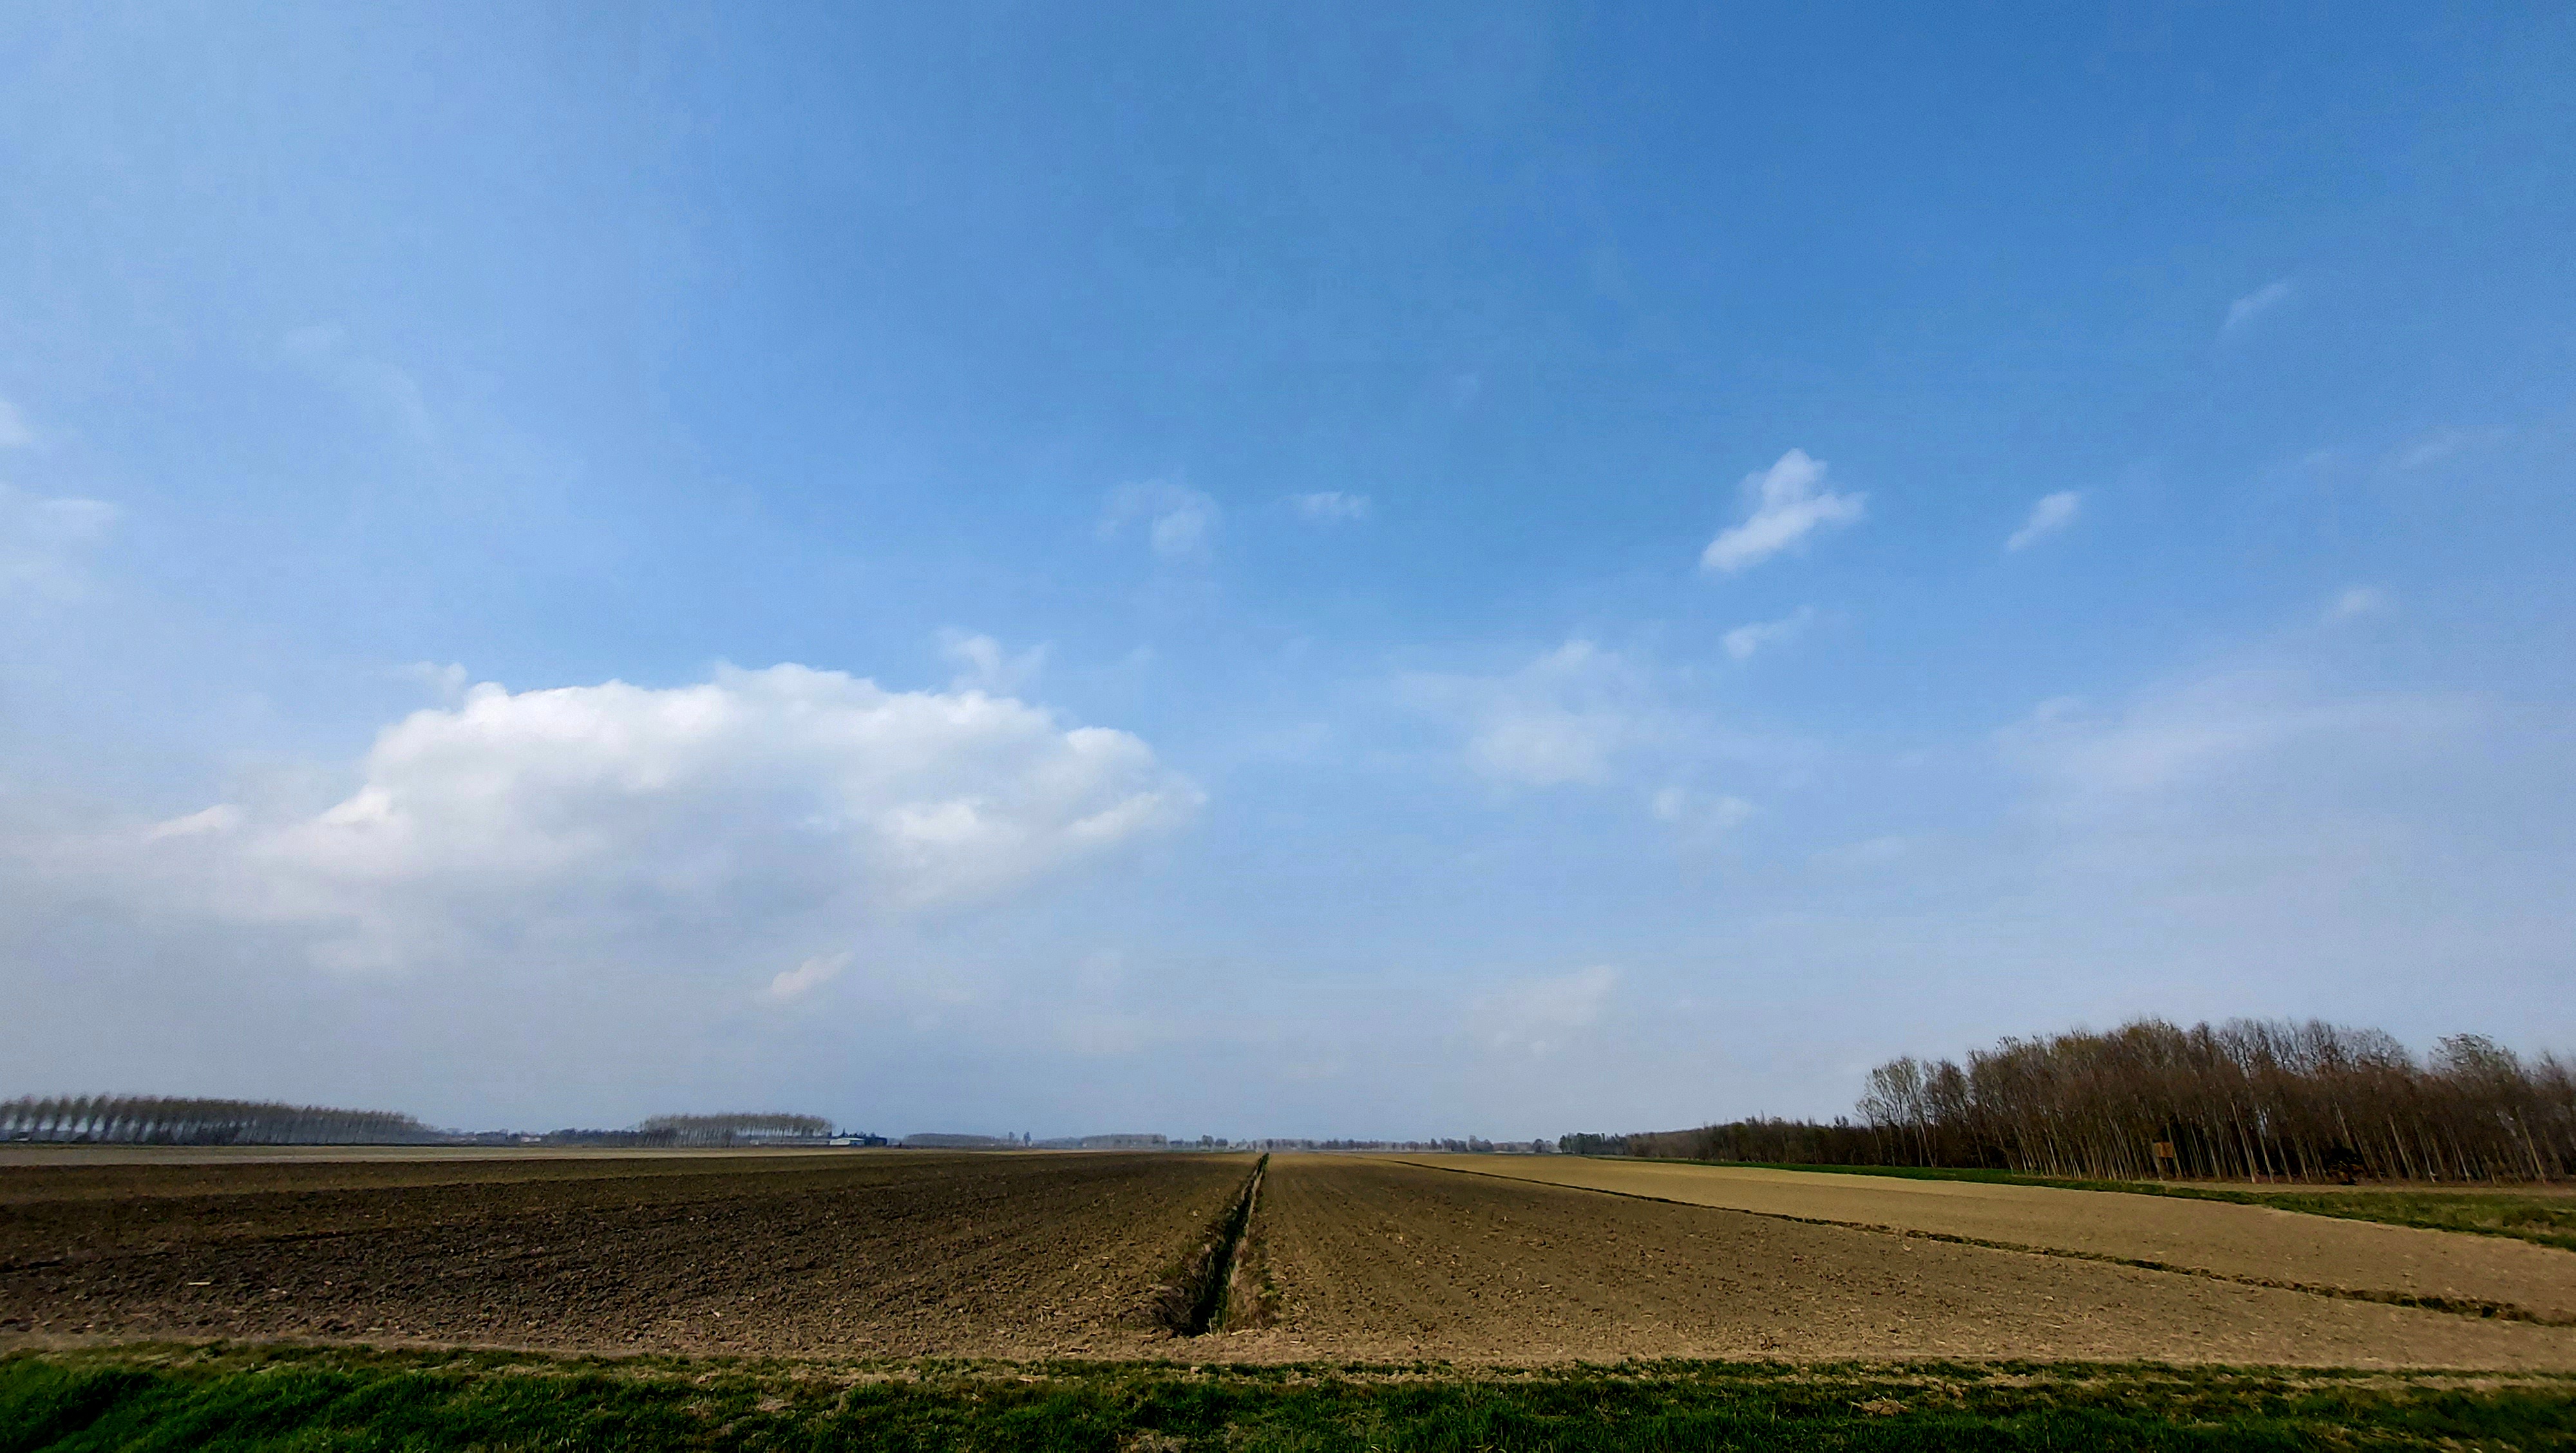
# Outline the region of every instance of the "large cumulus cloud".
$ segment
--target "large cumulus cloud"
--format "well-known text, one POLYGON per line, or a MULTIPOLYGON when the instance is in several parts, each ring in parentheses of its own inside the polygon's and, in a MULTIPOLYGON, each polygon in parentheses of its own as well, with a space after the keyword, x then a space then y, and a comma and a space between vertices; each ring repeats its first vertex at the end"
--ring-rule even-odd
POLYGON ((394 968, 471 950, 540 951, 545 942, 734 931, 747 940, 790 920, 813 936, 985 900, 1187 820, 1201 796, 1128 732, 1065 725, 1043 707, 979 691, 895 692, 843 673, 782 664, 765 670, 724 669, 702 684, 658 690, 621 683, 516 692, 482 684, 451 709, 422 710, 382 731, 359 767, 356 790, 319 813, 267 813, 226 803, 153 826, 128 850, 162 898, 234 919, 306 929, 314 956, 334 968, 394 968))

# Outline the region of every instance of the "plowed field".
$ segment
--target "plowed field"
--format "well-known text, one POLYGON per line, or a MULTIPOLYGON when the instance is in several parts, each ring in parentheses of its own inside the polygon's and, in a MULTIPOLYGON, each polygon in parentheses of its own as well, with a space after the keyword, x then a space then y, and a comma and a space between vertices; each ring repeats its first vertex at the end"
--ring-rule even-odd
POLYGON ((1950 1357, 2576 1369, 2576 1330, 2464 1316, 2084 1260, 1979 1247, 1387 1161, 1284 1158, 1273 1160, 1258 1219, 1280 1298, 1273 1331, 1242 1334, 1274 1356, 1440 1357, 1508 1361, 1658 1357, 1853 1359, 1950 1357))
POLYGON ((1249 1175, 1248 1157, 940 1155, 909 1152, 885 1155, 468 1161, 0 1170, 0 1338, 314 1338, 643 1351, 831 1355, 1138 1353, 1160 1341, 1153 1305, 1163 1276, 1195 1245, 1249 1175))
POLYGON ((1561 1157, 1405 1157, 1415 1163, 1695 1204, 2187 1268, 2235 1279, 2516 1308, 2550 1321, 2576 1322, 2576 1253, 2508 1238, 2373 1224, 2230 1203, 2021 1185, 1561 1157))
POLYGON ((2543 1324, 2556 1281, 2498 1271, 2481 1256, 2570 1254, 2455 1233, 2395 1232, 2424 1252, 2375 1271, 2338 1238, 2388 1229, 2279 1213, 2161 1224, 2156 1270, 2111 1259, 2136 1214, 2205 1208, 2099 1192, 1959 1205, 1958 1216, 2004 1216, 2021 1250, 1946 1240, 2005 1223, 1899 1217, 1876 1185, 1841 1176, 1741 1193, 1811 1198, 1766 1214, 1688 1201, 1689 1178, 1652 1181, 1660 1200, 1544 1180, 1616 1179, 1618 1164, 1483 1156, 1434 1165, 1329 1154, 1273 1157, 1234 1267, 1244 1299, 1207 1337, 1174 1338, 1175 1274, 1228 1218, 1254 1167, 1250 1156, 847 1152, 825 1155, 479 1158, 0 1164, 0 1344, 148 1338, 279 1339, 844 1358, 924 1355, 1448 1360, 1499 1364, 1674 1357, 1846 1360, 2009 1358, 2576 1370, 2576 1327, 2543 1324), (2368 1299, 2440 1287, 2525 1309, 2494 1317, 2368 1299))

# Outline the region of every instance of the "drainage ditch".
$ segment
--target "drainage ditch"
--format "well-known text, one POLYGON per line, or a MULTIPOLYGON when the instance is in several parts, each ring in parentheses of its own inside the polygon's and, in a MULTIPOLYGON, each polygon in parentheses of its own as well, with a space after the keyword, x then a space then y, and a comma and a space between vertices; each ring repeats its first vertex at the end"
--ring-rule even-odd
POLYGON ((1204 1336, 1249 1320, 1239 1314, 1252 1309, 1244 1304, 1258 1301, 1256 1286, 1237 1287, 1238 1281, 1246 1281, 1246 1250, 1268 1159, 1266 1154, 1259 1159, 1239 1196, 1213 1229, 1209 1239, 1182 1272, 1164 1302, 1166 1327, 1179 1336, 1204 1336))

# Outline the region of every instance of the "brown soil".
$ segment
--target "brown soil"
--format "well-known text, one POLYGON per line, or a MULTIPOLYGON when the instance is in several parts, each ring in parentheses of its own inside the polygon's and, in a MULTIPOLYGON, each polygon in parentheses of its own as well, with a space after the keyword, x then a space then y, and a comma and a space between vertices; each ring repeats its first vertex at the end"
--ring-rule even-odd
POLYGON ((841 1157, 506 1159, 440 1163, 197 1165, 136 1185, 127 1166, 0 1169, 0 1341, 151 1337, 350 1340, 670 1352, 823 1355, 1141 1355, 1169 1337, 1152 1322, 1161 1277, 1198 1243, 1247 1178, 1248 1157, 943 1155, 912 1152, 841 1157))
POLYGON ((2186 1268, 2237 1279, 2516 1308, 2544 1321, 2576 1322, 2576 1252, 2500 1237, 2375 1224, 2231 1203, 2021 1185, 1558 1157, 1403 1157, 1414 1163, 1775 1215, 1886 1228, 2186 1268))
POLYGON ((2003 1251, 1377 1160, 1280 1156, 1272 1160, 1263 1195, 1266 1253, 1280 1293, 1276 1328, 1223 1339, 1233 1356, 1407 1358, 1516 1361, 1641 1357, 2150 1359, 2189 1362, 2576 1369, 2576 1329, 2487 1320, 2045 1255, 2003 1251))
POLYGON ((665 1175, 756 1174, 849 1166, 880 1161, 923 1163, 924 1151, 595 1150, 582 1148, 385 1147, 185 1148, 105 1146, 72 1148, 0 1146, 0 1205, 91 1198, 123 1199, 278 1191, 342 1190, 552 1181, 602 1177, 635 1178, 665 1175))
POLYGON ((283 1339, 841 1358, 926 1355, 1450 1360, 1501 1363, 1640 1357, 2145 1359, 2247 1363, 2576 1369, 2576 1329, 2480 1318, 2113 1264, 1552 1185, 1493 1172, 1580 1174, 1579 1164, 1473 1158, 1474 1173, 1358 1156, 1273 1156, 1239 1256, 1229 1332, 1176 1342, 1159 1320, 1177 1301, 1169 1273, 1199 1255, 1250 1177, 1251 1157, 850 1151, 829 1156, 564 1156, 0 1165, 0 1344, 94 1339, 283 1339))

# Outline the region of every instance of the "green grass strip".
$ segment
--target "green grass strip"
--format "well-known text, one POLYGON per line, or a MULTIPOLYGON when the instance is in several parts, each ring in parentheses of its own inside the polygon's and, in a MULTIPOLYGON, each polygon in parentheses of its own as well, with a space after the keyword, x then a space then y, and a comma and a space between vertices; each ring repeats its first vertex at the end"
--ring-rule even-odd
POLYGON ((118 1349, 0 1355, 0 1453, 70 1450, 796 1449, 1163 1450, 1531 1450, 2514 1449, 2576 1447, 2576 1376, 2414 1375, 2139 1366, 1632 1364, 1516 1372, 1440 1366, 1197 1368, 1174 1364, 768 1364, 220 1347, 118 1349))

